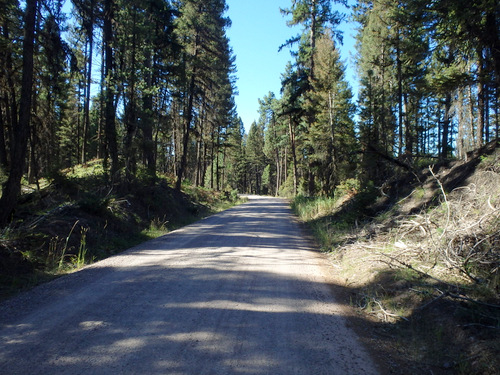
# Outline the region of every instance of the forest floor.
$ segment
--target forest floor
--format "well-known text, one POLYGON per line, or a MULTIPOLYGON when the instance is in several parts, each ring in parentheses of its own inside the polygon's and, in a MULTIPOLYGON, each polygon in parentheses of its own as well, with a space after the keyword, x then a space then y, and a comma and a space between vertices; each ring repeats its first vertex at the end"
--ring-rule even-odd
POLYGON ((8 226, 0 229, 0 300, 54 278, 74 271, 87 264, 106 258, 147 240, 161 235, 234 205, 239 197, 228 192, 216 192, 206 189, 183 186, 183 193, 172 189, 173 182, 162 176, 153 182, 139 179, 132 183, 121 183, 111 186, 106 182, 101 161, 97 160, 61 172, 49 181, 41 180, 37 186, 24 184, 21 203, 15 212, 13 222, 8 226))
MULTIPOLYGON (((334 272, 332 285, 337 295, 350 305, 359 317, 353 327, 364 334, 359 335, 389 374, 496 374, 500 364, 500 151, 497 144, 492 143, 462 161, 442 163, 413 173, 399 173, 380 187, 359 191, 347 189, 340 199, 296 198, 294 205, 301 218, 310 225, 323 250, 328 253, 334 272)), ((194 221, 217 210, 234 204, 235 194, 214 192, 202 189, 190 189, 181 194, 170 187, 172 182, 162 177, 153 184, 146 181, 110 186, 105 183, 101 163, 93 162, 63 172, 48 182, 41 181, 39 187, 25 185, 25 190, 11 226, 0 229, 0 299, 119 252, 134 245, 194 221)))
POLYGON ((352 309, 337 300, 329 288, 329 262, 306 237, 285 199, 252 196, 248 202, 134 247, 120 254, 101 261, 0 303, 0 374, 77 374, 159 374, 240 374, 307 375, 311 374, 376 375, 381 373, 349 324, 352 309))
POLYGON ((295 210, 308 225, 324 251, 328 253, 335 275, 334 287, 343 300, 351 305, 359 316, 357 327, 365 342, 389 373, 398 374, 497 374, 500 366, 500 149, 496 143, 491 143, 476 153, 469 155, 468 160, 443 163, 416 173, 399 173, 406 177, 390 179, 380 188, 362 192, 352 191, 339 199, 297 198, 293 204, 295 210))

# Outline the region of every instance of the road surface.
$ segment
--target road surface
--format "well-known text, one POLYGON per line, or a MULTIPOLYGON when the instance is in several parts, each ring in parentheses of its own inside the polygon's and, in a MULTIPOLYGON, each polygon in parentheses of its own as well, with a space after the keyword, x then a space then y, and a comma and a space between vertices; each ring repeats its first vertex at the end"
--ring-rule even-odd
POLYGON ((376 367, 354 333, 347 328, 342 306, 336 303, 324 278, 325 259, 313 249, 304 238, 285 201, 273 198, 251 197, 249 202, 131 249, 123 253, 41 286, 0 304, 0 374, 193 374, 261 374, 284 375, 377 374, 376 367))

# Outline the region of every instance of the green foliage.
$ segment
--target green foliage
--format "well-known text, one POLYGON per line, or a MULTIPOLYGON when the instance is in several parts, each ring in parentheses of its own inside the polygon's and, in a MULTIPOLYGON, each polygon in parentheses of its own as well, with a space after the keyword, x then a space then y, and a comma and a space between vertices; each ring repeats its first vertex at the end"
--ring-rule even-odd
POLYGON ((500 173, 500 152, 496 152, 490 155, 485 155, 481 156, 481 161, 478 167, 479 169, 493 172, 498 173, 500 173))
POLYGON ((337 199, 325 197, 306 197, 298 194, 292 201, 291 205, 294 212, 298 215, 300 219, 307 223, 323 250, 328 252, 335 251, 335 247, 339 245, 343 237, 347 233, 352 229, 352 225, 342 217, 337 216, 341 205, 339 205, 337 199))
POLYGON ((66 253, 68 249, 68 244, 72 234, 75 228, 78 223, 78 221, 76 221, 73 226, 72 226, 70 231, 64 242, 64 245, 61 251, 60 259, 58 264, 58 268, 61 269, 64 263, 66 255, 66 253))
POLYGON ((80 239, 80 243, 77 255, 76 256, 73 261, 74 267, 79 268, 83 266, 87 263, 90 263, 87 257, 88 248, 87 247, 86 238, 89 228, 83 228, 82 226, 81 230, 80 239))
POLYGON ((272 189, 271 183, 273 178, 271 170, 271 166, 269 163, 264 169, 262 173, 262 180, 263 190, 267 192, 271 189, 270 188, 272 189))
POLYGON ((245 153, 248 166, 249 192, 257 194, 263 193, 263 183, 262 178, 267 162, 266 157, 263 151, 265 143, 264 132, 264 124, 254 122, 250 128, 246 144, 246 149, 245 153))
POLYGON ((107 213, 109 205, 111 201, 110 197, 103 197, 97 194, 93 193, 87 193, 78 202, 78 206, 84 211, 90 214, 103 216, 107 213))
POLYGON ((236 189, 222 192, 187 185, 189 195, 176 191, 168 186, 166 179, 158 175, 153 183, 146 172, 146 178, 129 183, 124 181, 110 188, 102 185, 103 171, 102 164, 97 161, 55 173, 51 185, 43 186, 39 192, 32 193, 47 197, 43 202, 27 200, 18 210, 23 213, 23 221, 18 223, 16 227, 6 227, 0 231, 0 298, 16 289, 27 287, 47 279, 73 270, 116 253, 145 241, 165 234, 174 229, 191 223, 206 215, 223 210, 241 202, 236 189))
MULTIPOLYGON (((8 177, 4 170, 4 168, 0 166, 0 194, 1 192, 1 190, 4 184, 7 180, 8 177)), ((1 197, 1 194, 0 195, 1 197)))
POLYGON ((361 184, 359 180, 357 179, 352 178, 344 181, 340 184, 336 186, 334 196, 340 198, 346 196, 356 195, 361 189, 361 184))
POLYGON ((278 194, 281 197, 289 197, 289 198, 293 197, 295 193, 294 184, 293 174, 289 173, 285 181, 280 187, 278 194))
POLYGON ((165 220, 165 217, 161 218, 161 219, 157 217, 152 220, 149 227, 141 232, 141 233, 150 238, 155 238, 163 235, 168 233, 169 231, 169 224, 168 220, 165 220))
POLYGON ((308 197, 299 195, 293 199, 292 204, 292 208, 303 220, 308 221, 319 217, 323 217, 328 216, 333 213, 336 205, 336 201, 332 198, 324 197, 308 197))

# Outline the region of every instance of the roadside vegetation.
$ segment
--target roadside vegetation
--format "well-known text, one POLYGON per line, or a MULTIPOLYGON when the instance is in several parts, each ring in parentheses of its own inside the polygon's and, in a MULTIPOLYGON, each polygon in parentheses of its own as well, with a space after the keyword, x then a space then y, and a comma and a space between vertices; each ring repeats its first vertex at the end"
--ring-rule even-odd
POLYGON ((340 283, 352 289, 349 302, 379 327, 372 346, 383 348, 398 362, 410 361, 408 373, 492 373, 499 368, 499 179, 497 142, 500 138, 500 10, 495 1, 360 1, 347 9, 343 0, 293 0, 280 10, 286 23, 302 31, 275 47, 291 51, 291 59, 281 76, 280 96, 270 91, 259 100, 259 117, 251 124, 244 124, 238 114, 235 57, 226 33, 230 25, 226 0, 166 0, 135 2, 119 0, 73 1, 65 2, 30 0, 24 2, 0 1, 0 292, 2 296, 98 260, 208 214, 221 204, 234 203, 236 192, 294 197, 294 208, 309 225, 340 270, 340 283), (341 23, 348 19, 356 23, 357 93, 353 92, 338 45, 342 40, 341 23))
POLYGON ((155 238, 210 214, 223 210, 237 203, 238 197, 234 191, 216 191, 184 184, 182 191, 173 190, 173 178, 159 175, 153 182, 149 177, 139 178, 127 183, 123 182, 110 185, 106 182, 106 178, 101 160, 95 160, 83 165, 78 165, 60 172, 51 179, 40 179, 39 186, 24 184, 20 203, 10 224, 0 230, 0 299, 53 278, 78 269, 87 264, 103 259, 149 239, 155 238))
POLYGON ((389 181, 388 195, 373 187, 363 189, 353 180, 338 187, 334 198, 300 196, 294 199, 292 205, 299 216, 308 223, 323 250, 328 253, 338 276, 338 283, 349 290, 346 300, 358 313, 374 325, 368 340, 371 347, 379 348, 386 364, 397 374, 404 368, 406 373, 496 374, 500 365, 500 150, 492 143, 466 161, 455 161, 422 169, 420 174, 389 181))

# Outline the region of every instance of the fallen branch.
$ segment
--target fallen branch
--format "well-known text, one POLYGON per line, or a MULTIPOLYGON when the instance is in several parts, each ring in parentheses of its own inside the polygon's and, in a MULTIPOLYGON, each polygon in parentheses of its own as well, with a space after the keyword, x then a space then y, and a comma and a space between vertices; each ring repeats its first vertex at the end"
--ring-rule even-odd
MULTIPOLYGON (((498 309, 500 309, 500 305, 491 304, 480 301, 467 297, 451 293, 448 291, 444 292, 436 288, 434 289, 440 294, 436 297, 430 301, 423 305, 418 307, 417 310, 419 310, 423 309, 437 301, 443 298, 448 297, 455 299, 463 300, 483 306, 498 309)), ((413 289, 411 290, 421 293, 423 292, 413 289)))
POLYGON ((378 252, 379 254, 384 256, 396 262, 405 267, 414 271, 423 276, 427 277, 447 286, 455 288, 456 290, 461 289, 456 285, 454 285, 437 278, 430 275, 429 274, 419 270, 419 269, 414 268, 411 264, 406 263, 396 258, 384 253, 378 252))
POLYGON ((429 306, 430 305, 446 296, 446 293, 442 293, 442 294, 430 301, 423 305, 418 307, 416 310, 422 310, 429 306))
MULTIPOLYGON (((380 310, 371 312, 374 313, 381 312, 386 316, 392 317, 394 318, 398 318, 402 319, 406 321, 410 321, 405 317, 398 314, 395 314, 385 310, 381 302, 374 298, 370 296, 363 294, 360 295, 366 300, 371 301, 375 303, 379 306, 380 310)), ((366 309, 366 308, 368 304, 367 302, 364 306, 360 306, 358 305, 362 310, 366 309)))
POLYGON ((429 170, 437 182, 440 188, 444 198, 447 209, 447 221, 442 234, 441 234, 440 238, 444 238, 443 237, 445 234, 449 224, 451 212, 450 211, 450 206, 443 186, 441 182, 437 177, 434 172, 432 166, 429 166, 429 170))
POLYGON ((382 305, 378 300, 374 299, 372 299, 379 307, 380 309, 385 315, 393 317, 402 319, 406 321, 408 321, 408 319, 407 318, 397 314, 391 313, 385 310, 382 305))
POLYGON ((461 325, 462 328, 466 328, 470 327, 477 326, 484 328, 493 329, 500 329, 499 327, 486 325, 481 324, 477 323, 471 323, 469 324, 461 325))
POLYGON ((448 292, 444 292, 450 297, 456 299, 464 300, 469 302, 484 306, 497 309, 500 309, 500 305, 492 304, 487 303, 476 300, 471 298, 453 294, 448 292))

